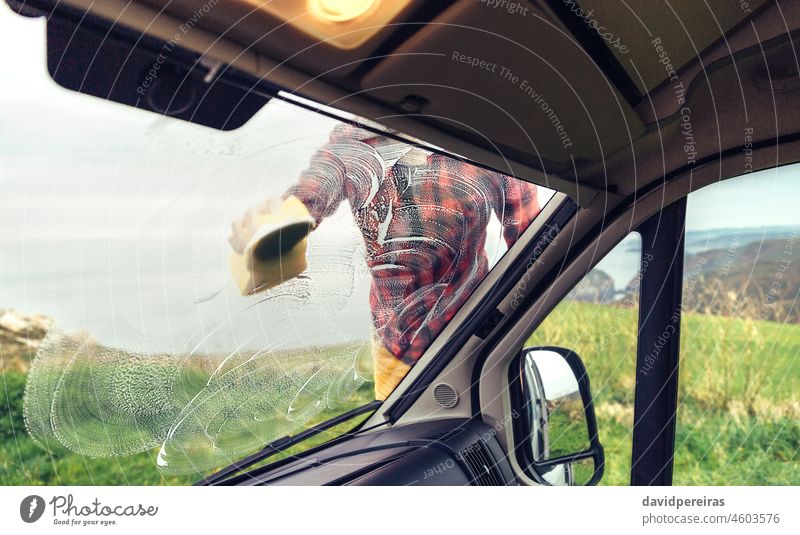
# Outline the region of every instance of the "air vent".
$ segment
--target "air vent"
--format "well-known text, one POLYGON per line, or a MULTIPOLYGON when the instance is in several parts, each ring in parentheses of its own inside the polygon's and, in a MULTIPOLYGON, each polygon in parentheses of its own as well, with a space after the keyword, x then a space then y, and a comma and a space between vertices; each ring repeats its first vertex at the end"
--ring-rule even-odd
POLYGON ((458 394, 454 388, 448 384, 444 383, 439 383, 434 387, 433 394, 435 400, 441 407, 449 409, 455 407, 458 402, 458 394))
POLYGON ((471 473, 472 477, 471 484, 474 486, 500 486, 504 485, 502 477, 490 452, 482 441, 478 441, 460 451, 457 457, 464 463, 471 473))

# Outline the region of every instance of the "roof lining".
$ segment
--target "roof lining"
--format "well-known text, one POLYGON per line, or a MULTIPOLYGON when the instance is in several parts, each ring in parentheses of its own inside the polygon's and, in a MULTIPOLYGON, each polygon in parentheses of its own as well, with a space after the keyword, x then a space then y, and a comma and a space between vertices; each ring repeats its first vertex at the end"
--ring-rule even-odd
POLYGON ((548 7, 574 37, 608 78, 630 105, 634 107, 642 101, 643 95, 634 81, 614 55, 597 32, 592 30, 590 26, 579 21, 572 15, 563 0, 544 0, 548 7))

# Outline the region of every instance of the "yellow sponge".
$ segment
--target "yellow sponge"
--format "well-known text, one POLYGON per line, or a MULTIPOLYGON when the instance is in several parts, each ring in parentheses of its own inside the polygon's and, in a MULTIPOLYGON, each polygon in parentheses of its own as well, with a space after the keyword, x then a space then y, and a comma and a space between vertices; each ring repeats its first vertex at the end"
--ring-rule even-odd
POLYGON ((243 254, 231 253, 229 260, 229 267, 239 290, 244 295, 251 295, 269 289, 300 274, 307 267, 306 258, 307 236, 314 227, 315 221, 303 203, 296 196, 289 196, 279 210, 258 216, 256 221, 257 229, 245 247, 243 254))

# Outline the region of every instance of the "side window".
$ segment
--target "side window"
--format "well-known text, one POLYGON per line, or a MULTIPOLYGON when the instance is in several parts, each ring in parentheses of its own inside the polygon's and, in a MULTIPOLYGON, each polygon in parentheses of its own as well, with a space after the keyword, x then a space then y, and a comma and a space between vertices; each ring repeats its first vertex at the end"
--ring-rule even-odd
POLYGON ((526 347, 541 346, 556 346, 573 350, 583 360, 590 378, 600 440, 605 450, 605 473, 600 484, 613 485, 627 485, 630 479, 631 441, 633 425, 633 401, 634 397, 639 285, 641 264, 641 240, 638 234, 632 233, 623 240, 592 269, 551 313, 527 341, 526 347))
POLYGON ((800 351, 800 307, 797 300, 800 289, 800 221, 796 204, 800 196, 797 165, 745 176, 715 184, 688 196, 684 276, 679 398, 673 482, 677 485, 775 485, 796 483, 800 478, 800 409, 797 394, 800 389, 800 374, 797 370, 800 351))

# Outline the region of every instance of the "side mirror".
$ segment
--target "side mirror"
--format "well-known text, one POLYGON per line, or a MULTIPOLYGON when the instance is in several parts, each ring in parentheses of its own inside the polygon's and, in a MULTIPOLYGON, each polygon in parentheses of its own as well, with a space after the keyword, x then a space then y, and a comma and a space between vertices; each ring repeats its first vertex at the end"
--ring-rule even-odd
POLYGON ((513 406, 520 415, 514 426, 515 448, 518 460, 534 480, 544 485, 595 485, 603 475, 604 458, 603 449, 599 441, 588 375, 578 355, 569 350, 556 347, 534 347, 524 349, 511 365, 510 382, 513 406))

